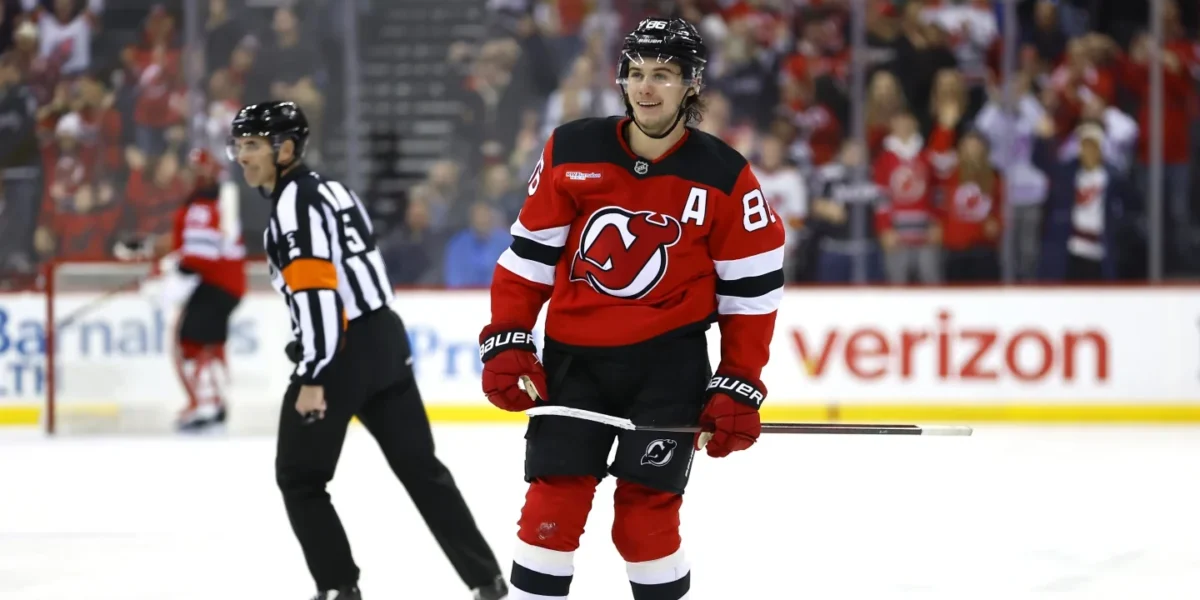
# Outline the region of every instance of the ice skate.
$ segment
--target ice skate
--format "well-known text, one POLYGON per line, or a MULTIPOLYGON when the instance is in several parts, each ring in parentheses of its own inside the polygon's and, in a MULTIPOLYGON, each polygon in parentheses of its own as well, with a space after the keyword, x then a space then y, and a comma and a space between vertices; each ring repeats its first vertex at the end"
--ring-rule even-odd
POLYGON ((361 600, 362 596, 357 586, 346 586, 333 590, 328 590, 320 592, 310 600, 361 600))
POLYGON ((223 405, 205 404, 192 409, 188 409, 182 412, 176 423, 177 430, 181 433, 190 433, 213 432, 222 430, 226 420, 226 409, 223 405))
POLYGON ((474 590, 473 600, 503 600, 508 598, 508 588, 507 584, 502 576, 498 576, 492 583, 474 590))

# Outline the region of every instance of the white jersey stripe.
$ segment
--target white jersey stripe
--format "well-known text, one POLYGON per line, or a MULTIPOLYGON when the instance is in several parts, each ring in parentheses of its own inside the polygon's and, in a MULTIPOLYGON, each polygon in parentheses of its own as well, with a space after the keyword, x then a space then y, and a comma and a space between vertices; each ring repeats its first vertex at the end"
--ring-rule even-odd
POLYGON ((498 260, 498 264, 513 273, 530 281, 550 286, 554 285, 556 267, 520 257, 508 247, 498 260))
POLYGON ((748 297, 728 296, 717 294, 718 308, 718 314, 764 315, 777 310, 784 294, 784 288, 779 287, 763 295, 755 297, 748 297))
POLYGON ((763 275, 782 269, 785 253, 785 247, 781 246, 776 249, 739 259, 720 261, 713 261, 717 275, 721 280, 730 281, 763 275))
POLYGON ((569 225, 538 230, 531 230, 525 227, 519 219, 515 221, 510 230, 511 235, 522 237, 546 246, 561 248, 566 245, 568 234, 570 229, 569 225))

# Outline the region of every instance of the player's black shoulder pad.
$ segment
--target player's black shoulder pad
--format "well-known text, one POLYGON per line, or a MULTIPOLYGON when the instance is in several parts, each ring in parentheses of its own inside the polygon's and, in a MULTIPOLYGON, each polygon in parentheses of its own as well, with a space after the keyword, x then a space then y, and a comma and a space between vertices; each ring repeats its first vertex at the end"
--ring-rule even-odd
POLYGON ((746 158, 718 137, 694 128, 689 128, 689 138, 678 150, 662 161, 661 168, 675 175, 719 190, 727 195, 732 193, 738 179, 749 162, 746 158))
POLYGON ((609 163, 617 162, 626 155, 618 140, 618 126, 622 117, 596 117, 579 119, 558 126, 553 133, 552 165, 568 164, 609 163))
POLYGON ((688 140, 680 147, 660 161, 652 163, 634 158, 621 142, 621 124, 625 117, 615 116, 600 118, 584 118, 564 124, 555 129, 552 164, 556 166, 567 164, 593 164, 600 163, 617 165, 639 178, 673 176, 714 188, 728 195, 732 192, 747 162, 737 151, 715 136, 690 128, 688 140))

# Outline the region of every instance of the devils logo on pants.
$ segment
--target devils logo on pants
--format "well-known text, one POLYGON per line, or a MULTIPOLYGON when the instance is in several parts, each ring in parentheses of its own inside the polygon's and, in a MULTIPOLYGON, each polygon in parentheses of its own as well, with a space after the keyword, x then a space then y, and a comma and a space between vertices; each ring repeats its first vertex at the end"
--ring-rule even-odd
POLYGON ((667 439, 656 439, 649 443, 640 461, 641 465, 660 467, 666 466, 672 459, 676 448, 678 444, 675 440, 667 439))
POLYGON ((570 274, 570 281, 586 281, 598 292, 617 297, 634 299, 644 297, 661 281, 667 271, 668 261, 668 248, 680 241, 682 230, 679 221, 673 217, 648 211, 635 213, 618 207, 607 207, 595 212, 582 229, 579 248, 574 257, 570 274))

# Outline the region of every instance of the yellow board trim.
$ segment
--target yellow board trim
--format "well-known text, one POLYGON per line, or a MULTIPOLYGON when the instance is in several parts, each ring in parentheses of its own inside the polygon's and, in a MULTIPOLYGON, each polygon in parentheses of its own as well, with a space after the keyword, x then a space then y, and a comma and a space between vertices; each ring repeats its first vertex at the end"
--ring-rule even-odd
MULTIPOLYGON (((1200 424, 1200 404, 1112 404, 1090 403, 1084 404, 988 403, 982 401, 974 404, 875 404, 857 403, 824 405, 779 404, 763 406, 761 413, 763 421, 804 422, 936 423, 983 424, 1200 424)), ((468 404, 427 404, 427 413, 433 423, 479 424, 522 423, 527 419, 522 413, 509 413, 488 405, 468 404)), ((42 411, 40 405, 2 405, 0 409, 0 426, 38 426, 41 422, 42 411)), ((81 417, 115 417, 121 412, 118 404, 88 404, 60 408, 60 418, 81 417)))

